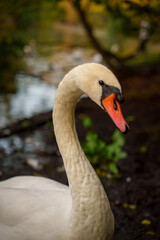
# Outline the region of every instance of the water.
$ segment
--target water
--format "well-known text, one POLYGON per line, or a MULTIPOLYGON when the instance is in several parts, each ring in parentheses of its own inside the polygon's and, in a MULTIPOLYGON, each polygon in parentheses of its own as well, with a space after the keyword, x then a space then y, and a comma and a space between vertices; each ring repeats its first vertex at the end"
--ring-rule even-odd
MULTIPOLYGON (((28 173, 31 174, 32 170, 31 169, 40 170, 42 169, 44 165, 48 163, 46 156, 53 154, 56 150, 56 149, 52 142, 47 143, 46 140, 46 136, 47 138, 49 137, 45 135, 45 131, 44 131, 39 128, 29 132, 23 133, 19 135, 12 135, 6 138, 1 138, 0 141, 0 176, 6 174, 12 175, 14 173, 19 170, 19 171, 22 170, 27 171, 28 167, 31 167, 28 173)), ((51 132, 51 136, 53 136, 53 132, 51 132)), ((27 173, 26 171, 25 174, 27 173)))
POLYGON ((34 77, 24 74, 16 74, 15 78, 17 89, 16 93, 10 94, 1 95, 0 98, 0 128, 2 128, 6 126, 13 121, 25 118, 28 118, 32 116, 37 113, 50 110, 52 109, 54 101, 54 96, 57 88, 40 80, 38 77, 34 77))

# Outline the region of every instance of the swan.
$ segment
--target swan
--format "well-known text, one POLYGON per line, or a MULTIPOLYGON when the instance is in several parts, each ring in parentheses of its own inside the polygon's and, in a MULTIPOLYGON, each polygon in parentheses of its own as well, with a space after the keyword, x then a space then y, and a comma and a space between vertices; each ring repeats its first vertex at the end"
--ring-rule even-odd
POLYGON ((94 63, 86 63, 73 68, 63 79, 60 83, 55 98, 53 117, 54 129, 58 146, 62 156, 68 179, 69 187, 47 178, 34 176, 19 176, 0 182, 0 239, 3 240, 95 240, 111 240, 114 229, 114 220, 109 201, 102 185, 98 177, 86 157, 79 143, 75 127, 75 123, 74 112, 76 104, 81 95, 85 93, 95 102, 108 113, 119 129, 123 132, 127 132, 129 128, 121 113, 120 103, 124 101, 120 85, 118 81, 111 71, 106 67, 102 65, 94 63))

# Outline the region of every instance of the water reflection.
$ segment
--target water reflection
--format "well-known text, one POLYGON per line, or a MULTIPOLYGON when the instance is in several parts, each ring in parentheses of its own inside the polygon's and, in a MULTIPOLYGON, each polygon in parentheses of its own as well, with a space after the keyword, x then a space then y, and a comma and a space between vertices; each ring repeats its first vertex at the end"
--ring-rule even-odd
POLYGON ((26 118, 30 117, 34 114, 39 113, 43 111, 51 110, 53 106, 54 99, 54 95, 56 91, 56 87, 52 86, 52 87, 48 84, 44 82, 43 82, 37 77, 33 77, 23 74, 17 74, 15 78, 16 80, 17 91, 15 94, 11 94, 1 95, 0 98, 0 128, 4 127, 12 121, 14 120, 26 118))
POLYGON ((13 135, 6 138, 1 138, 0 141, 0 176, 7 174, 11 175, 16 173, 16 171, 21 171, 25 174, 31 174, 31 173, 33 169, 37 170, 41 170, 42 169, 44 165, 48 164, 51 155, 51 160, 54 153, 55 154, 57 150, 56 146, 53 145, 53 133, 52 130, 50 136, 48 136, 48 129, 46 133, 46 127, 41 127, 31 132, 24 132, 18 135, 13 135), (48 140, 48 138, 52 139, 52 141, 46 141, 46 137, 48 140), (29 166, 30 170, 28 168, 29 166))

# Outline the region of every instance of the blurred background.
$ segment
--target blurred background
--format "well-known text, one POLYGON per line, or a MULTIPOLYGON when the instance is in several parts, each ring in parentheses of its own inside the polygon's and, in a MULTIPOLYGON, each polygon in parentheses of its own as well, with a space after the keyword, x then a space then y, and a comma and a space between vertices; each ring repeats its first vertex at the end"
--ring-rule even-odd
POLYGON ((97 62, 108 66, 120 80, 126 100, 122 110, 130 126, 130 132, 125 137, 118 132, 113 124, 103 111, 88 99, 82 99, 78 104, 76 115, 77 130, 84 150, 100 178, 109 196, 112 206, 116 221, 116 227, 114 239, 160 239, 160 231, 158 227, 160 204, 160 169, 159 165, 160 147, 160 63, 160 0, 131 0, 127 1, 117 0, 65 0, 61 1, 51 0, 36 0, 32 1, 22 0, 15 1, 11 0, 6 1, 0 0, 0 7, 0 179, 5 179, 17 175, 40 175, 52 178, 67 184, 67 181, 61 157, 57 147, 53 131, 51 113, 54 102, 54 95, 61 80, 68 71, 79 64, 90 62, 97 62))

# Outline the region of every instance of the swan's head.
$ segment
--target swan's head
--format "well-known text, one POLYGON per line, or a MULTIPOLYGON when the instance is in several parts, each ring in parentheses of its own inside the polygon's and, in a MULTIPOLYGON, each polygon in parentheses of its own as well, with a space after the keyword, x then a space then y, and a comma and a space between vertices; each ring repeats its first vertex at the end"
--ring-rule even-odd
POLYGON ((117 79, 111 71, 106 67, 102 65, 94 63, 90 63, 86 64, 80 65, 79 66, 75 68, 76 74, 76 83, 81 90, 85 93, 95 102, 105 110, 109 115, 112 119, 118 128, 124 133, 128 132, 129 127, 128 126, 128 125, 124 119, 122 114, 120 104, 124 102, 124 98, 122 94, 121 87, 117 79))

